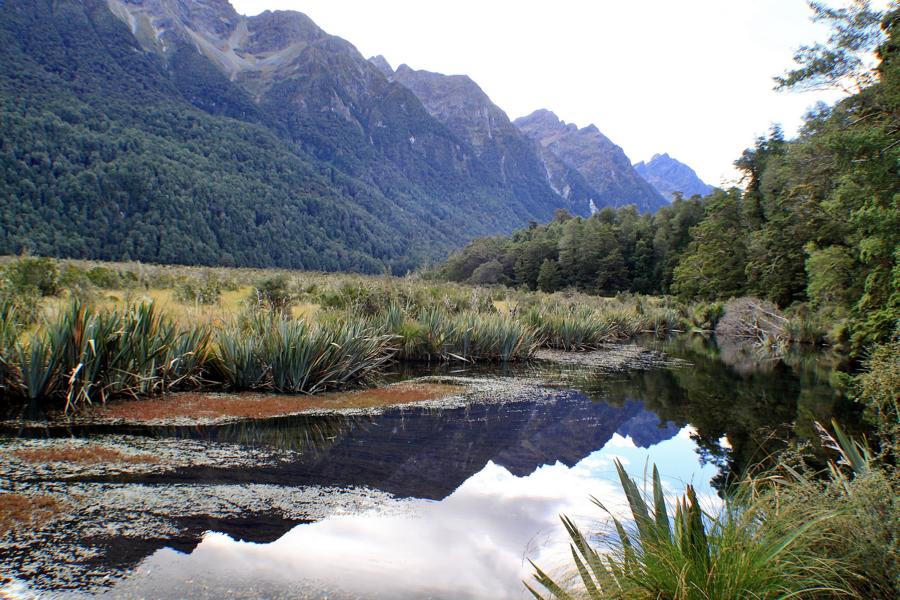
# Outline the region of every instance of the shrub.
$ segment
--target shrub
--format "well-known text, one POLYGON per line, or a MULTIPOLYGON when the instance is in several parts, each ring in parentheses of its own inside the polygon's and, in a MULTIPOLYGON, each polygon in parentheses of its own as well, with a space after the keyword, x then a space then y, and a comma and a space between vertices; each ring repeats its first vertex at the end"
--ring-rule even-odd
POLYGON ((210 305, 217 304, 221 297, 223 286, 219 278, 210 273, 206 273, 204 277, 200 278, 188 278, 181 281, 175 288, 175 299, 183 303, 205 305, 210 305))
POLYGON ((284 274, 279 274, 262 281, 255 287, 255 301, 258 306, 282 314, 288 314, 295 301, 295 299, 290 288, 290 280, 288 276, 284 274))
POLYGON ((5 271, 5 276, 13 290, 19 293, 26 293, 30 290, 34 290, 42 297, 55 296, 61 291, 60 278, 60 272, 56 262, 49 258, 23 257, 10 264, 5 271))

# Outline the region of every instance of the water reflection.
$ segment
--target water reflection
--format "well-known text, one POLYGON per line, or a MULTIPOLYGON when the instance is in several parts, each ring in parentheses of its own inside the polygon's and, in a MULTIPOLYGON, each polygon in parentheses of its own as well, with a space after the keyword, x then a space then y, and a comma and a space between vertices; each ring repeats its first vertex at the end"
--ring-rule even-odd
POLYGON ((687 427, 671 438, 647 448, 639 448, 631 437, 615 433, 603 447, 569 467, 561 462, 537 468, 528 475, 518 476, 492 460, 464 481, 455 491, 439 502, 406 501, 408 511, 400 516, 365 514, 329 518, 319 522, 299 525, 270 545, 248 543, 210 532, 188 556, 166 548, 146 559, 129 579, 111 590, 109 597, 147 596, 160 598, 197 597, 253 597, 480 598, 526 598, 520 582, 531 574, 525 557, 537 559, 544 565, 564 564, 568 549, 557 516, 564 512, 589 525, 600 515, 587 499, 593 494, 621 516, 626 503, 616 482, 612 461, 619 457, 631 472, 640 477, 648 461, 657 463, 668 476, 666 482, 671 489, 681 489, 686 481, 694 482, 709 505, 717 501, 708 483, 716 469, 697 465, 695 444, 687 427))
MULTIPOLYGON (((776 358, 691 337, 647 343, 685 362, 667 367, 614 373, 549 364, 530 365, 526 374, 556 384, 525 401, 433 411, 407 407, 368 417, 293 417, 214 427, 117 428, 119 434, 188 439, 296 451, 293 460, 249 468, 189 467, 162 474, 91 480, 169 485, 260 484, 307 489, 315 487, 363 488, 392 494, 391 510, 327 518, 299 525, 278 515, 246 513, 237 519, 186 521, 177 537, 141 541, 120 536, 88 541, 99 562, 140 568, 110 591, 108 597, 317 597, 416 598, 427 597, 520 598, 520 580, 530 574, 525 556, 548 566, 569 559, 557 515, 564 512, 587 524, 599 514, 588 499, 593 494, 615 509, 624 505, 611 465, 612 457, 621 457, 639 478, 648 462, 657 463, 673 494, 691 480, 712 505, 732 474, 740 472, 790 441, 816 441, 812 423, 837 417, 851 433, 857 430, 858 409, 830 386, 830 363, 805 355, 776 358)), ((18 435, 104 437, 110 429, 85 427, 61 430, 47 429, 19 430, 18 435)))

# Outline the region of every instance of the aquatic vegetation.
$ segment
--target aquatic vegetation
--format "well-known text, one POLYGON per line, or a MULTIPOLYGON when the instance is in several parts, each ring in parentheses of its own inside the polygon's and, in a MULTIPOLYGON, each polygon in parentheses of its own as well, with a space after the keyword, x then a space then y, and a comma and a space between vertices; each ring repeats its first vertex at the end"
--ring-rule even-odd
POLYGON ((15 531, 20 528, 27 529, 37 529, 60 513, 63 507, 59 501, 52 496, 43 494, 38 495, 32 494, 0 493, 0 535, 4 535, 11 531, 15 531))
POLYGON ((125 421, 131 423, 172 423, 183 419, 195 423, 226 423, 241 419, 269 418, 311 412, 335 411, 378 408, 435 400, 466 392, 467 388, 459 385, 432 383, 408 383, 353 391, 333 392, 314 395, 283 395, 268 393, 252 393, 230 394, 195 392, 186 392, 153 398, 115 403, 99 409, 92 414, 102 421, 125 421))
POLYGON ((69 447, 59 446, 47 448, 30 448, 15 450, 11 454, 18 459, 37 464, 63 462, 81 464, 103 464, 114 463, 151 464, 157 462, 157 458, 147 453, 126 453, 114 448, 107 447, 97 444, 89 445, 74 445, 69 447))

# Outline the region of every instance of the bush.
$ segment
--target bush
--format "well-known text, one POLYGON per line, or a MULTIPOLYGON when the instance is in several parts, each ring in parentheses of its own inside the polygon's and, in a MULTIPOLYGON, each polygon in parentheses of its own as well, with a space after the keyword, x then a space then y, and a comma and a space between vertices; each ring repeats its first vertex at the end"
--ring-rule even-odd
POLYGON ((189 304, 210 305, 216 304, 220 301, 223 286, 221 281, 214 274, 208 273, 203 277, 198 279, 194 278, 182 280, 175 288, 175 299, 180 302, 189 304))
POLYGON ((284 315, 288 314, 295 301, 294 295, 292 294, 289 277, 284 274, 279 274, 262 281, 256 286, 254 301, 261 308, 266 308, 270 310, 284 315))
POLYGON ((58 295, 61 290, 60 279, 60 272, 56 262, 49 258, 23 257, 10 264, 5 271, 5 276, 13 290, 19 293, 26 293, 33 290, 43 297, 58 295))

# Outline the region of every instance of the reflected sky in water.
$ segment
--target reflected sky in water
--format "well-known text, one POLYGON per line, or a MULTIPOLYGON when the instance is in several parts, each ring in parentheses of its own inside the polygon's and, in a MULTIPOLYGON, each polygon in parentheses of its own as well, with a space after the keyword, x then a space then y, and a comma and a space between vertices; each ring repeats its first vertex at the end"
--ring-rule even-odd
POLYGON ((163 548, 147 558, 129 578, 108 591, 108 597, 200 598, 205 597, 455 598, 526 598, 521 581, 531 576, 527 557, 552 570, 566 564, 567 542, 558 515, 567 514, 588 529, 598 529, 603 515, 589 500, 594 495, 619 517, 628 515, 612 462, 618 457, 632 475, 642 480, 647 463, 655 463, 665 475, 664 484, 676 493, 693 482, 707 506, 719 503, 710 481, 717 471, 713 465, 701 465, 688 427, 671 438, 647 448, 639 448, 630 437, 616 433, 604 446, 568 468, 562 462, 541 466, 528 475, 518 477, 492 460, 441 501, 410 499, 393 501, 404 510, 331 517, 319 522, 299 525, 271 544, 246 543, 218 533, 207 533, 190 555, 163 548))

